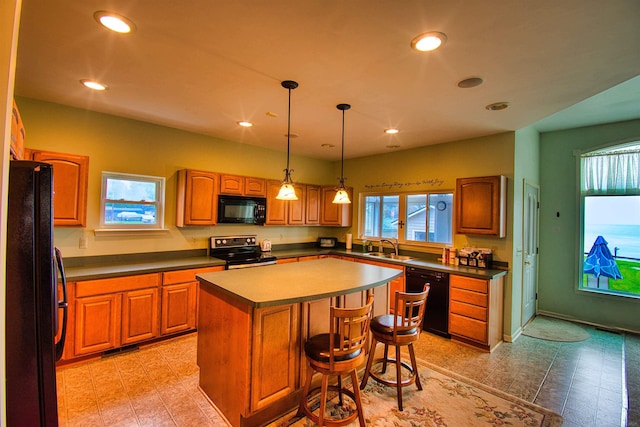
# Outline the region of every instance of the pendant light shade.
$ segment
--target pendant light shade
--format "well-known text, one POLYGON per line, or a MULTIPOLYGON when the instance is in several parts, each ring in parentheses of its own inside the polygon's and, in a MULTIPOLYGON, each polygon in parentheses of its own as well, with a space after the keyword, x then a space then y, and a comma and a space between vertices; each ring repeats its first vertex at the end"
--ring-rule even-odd
POLYGON ((352 107, 348 104, 338 104, 336 108, 342 111, 342 141, 341 164, 341 174, 339 180, 340 185, 336 194, 332 202, 336 204, 350 204, 351 202, 347 191, 344 185, 345 178, 344 177, 344 121, 345 111, 352 107))
POLYGON ((295 191, 291 177, 293 170, 289 168, 290 146, 290 139, 291 131, 290 133, 291 111, 291 90, 292 90, 298 87, 298 83, 290 80, 281 81, 281 86, 288 90, 288 116, 287 139, 287 162, 285 171, 285 176, 276 199, 281 200, 298 200, 295 191))

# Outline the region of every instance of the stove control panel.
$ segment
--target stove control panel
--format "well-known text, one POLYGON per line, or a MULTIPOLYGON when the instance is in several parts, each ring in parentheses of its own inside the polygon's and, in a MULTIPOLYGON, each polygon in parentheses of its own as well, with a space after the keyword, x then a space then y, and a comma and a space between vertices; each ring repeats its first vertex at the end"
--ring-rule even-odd
POLYGON ((255 235, 247 235, 243 236, 212 236, 210 239, 210 249, 219 248, 228 248, 250 246, 257 246, 257 240, 255 235))

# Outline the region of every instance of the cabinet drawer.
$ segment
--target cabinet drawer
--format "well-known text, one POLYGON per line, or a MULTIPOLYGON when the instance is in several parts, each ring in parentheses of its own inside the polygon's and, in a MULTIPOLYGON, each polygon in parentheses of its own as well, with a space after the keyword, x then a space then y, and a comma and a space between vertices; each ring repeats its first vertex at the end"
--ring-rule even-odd
POLYGON ((487 294, 469 291, 456 288, 451 288, 450 293, 450 302, 457 301, 482 307, 488 307, 488 298, 487 294))
POLYGON ((196 280, 195 275, 198 274, 224 270, 224 266, 215 266, 215 267, 192 269, 174 271, 166 272, 162 273, 162 281, 163 285, 167 285, 181 283, 191 282, 196 280))
POLYGON ((473 291, 487 293, 488 291, 488 281, 486 280, 462 276, 450 275, 450 286, 453 288, 458 288, 465 289, 473 291))
POLYGON ((483 343, 487 343, 487 323, 481 321, 452 313, 450 316, 450 328, 449 332, 453 335, 456 335, 472 339, 483 343))
POLYGON ((115 278, 92 280, 77 282, 76 287, 76 298, 112 293, 155 287, 159 286, 159 273, 151 273, 153 274, 129 276, 115 278))
POLYGON ((487 308, 481 307, 475 305, 467 304, 457 301, 450 301, 450 312, 472 318, 482 321, 487 321, 487 308))

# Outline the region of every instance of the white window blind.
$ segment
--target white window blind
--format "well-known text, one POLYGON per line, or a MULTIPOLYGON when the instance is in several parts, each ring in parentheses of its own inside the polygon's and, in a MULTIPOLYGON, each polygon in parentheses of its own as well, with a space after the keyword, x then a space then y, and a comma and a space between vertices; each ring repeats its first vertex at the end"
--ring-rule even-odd
POLYGON ((582 181, 581 184, 582 195, 640 195, 640 150, 638 146, 633 150, 610 152, 588 153, 581 156, 582 181))

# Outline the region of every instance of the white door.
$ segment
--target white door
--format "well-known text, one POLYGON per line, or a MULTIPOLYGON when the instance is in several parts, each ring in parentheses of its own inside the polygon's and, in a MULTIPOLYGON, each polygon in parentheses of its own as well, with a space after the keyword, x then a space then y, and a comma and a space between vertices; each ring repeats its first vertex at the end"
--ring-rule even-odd
POLYGON ((523 232, 523 263, 522 270, 523 296, 522 319, 522 325, 525 325, 536 313, 538 269, 537 261, 538 257, 538 221, 539 199, 539 188, 525 181, 524 181, 523 232))

